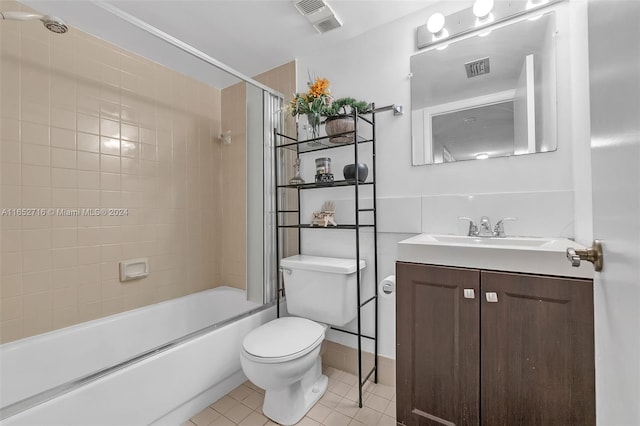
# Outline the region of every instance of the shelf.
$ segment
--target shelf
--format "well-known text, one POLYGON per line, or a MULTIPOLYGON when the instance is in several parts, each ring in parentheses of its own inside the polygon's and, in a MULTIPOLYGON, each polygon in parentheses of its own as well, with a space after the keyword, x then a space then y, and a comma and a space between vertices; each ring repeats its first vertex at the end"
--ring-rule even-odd
MULTIPOLYGON (((276 148, 286 148, 295 151, 297 146, 300 153, 305 153, 337 148, 354 145, 354 141, 343 143, 333 143, 329 141, 329 135, 317 138, 300 141, 294 141, 276 145, 276 148)), ((357 135, 357 143, 360 144, 373 142, 373 139, 367 139, 357 135)), ((288 136, 278 133, 276 135, 290 140, 294 140, 288 136)), ((346 134, 352 134, 355 132, 349 132, 346 134)))
POLYGON ((328 225, 327 227, 307 224, 303 224, 297 225, 278 225, 278 228, 282 228, 305 229, 354 229, 370 227, 376 226, 372 224, 362 224, 358 225, 352 224, 340 224, 336 226, 328 225))
MULTIPOLYGON (((377 294, 378 266, 375 169, 376 157, 376 141, 375 104, 366 118, 359 114, 352 114, 356 125, 354 130, 334 135, 301 140, 298 130, 294 138, 274 129, 275 146, 273 146, 276 171, 274 190, 276 199, 275 232, 275 253, 278 260, 276 269, 280 268, 280 252, 289 247, 281 243, 282 239, 302 253, 302 239, 323 237, 318 233, 301 232, 300 229, 318 229, 351 230, 349 237, 353 236, 355 253, 353 257, 361 261, 372 248, 372 265, 367 264, 367 268, 373 268, 372 276, 367 272, 367 282, 370 278, 374 296, 362 301, 363 274, 356 274, 357 330, 351 331, 338 328, 332 329, 357 336, 358 345, 358 406, 363 407, 363 387, 371 376, 377 384, 378 376, 378 298, 377 294), (360 154, 370 159, 370 181, 361 182, 354 179, 336 180, 332 182, 311 182, 300 184, 291 184, 283 178, 282 167, 289 167, 284 161, 292 159, 282 153, 287 152, 294 154, 299 161, 300 155, 325 150, 332 150, 337 148, 346 148, 330 153, 352 159, 353 163, 361 161, 360 154), (303 219, 301 214, 306 196, 301 195, 301 190, 329 188, 351 187, 355 189, 349 198, 353 202, 353 217, 343 219, 352 222, 333 226, 321 226, 301 221, 311 219, 308 215, 303 219), (374 365, 368 373, 363 368, 362 339, 371 339, 374 346, 374 365), (372 335, 364 334, 361 325, 363 310, 373 304, 374 331, 372 335), (296 197, 289 200, 287 196, 294 195, 289 189, 296 189, 296 197), (334 143, 329 140, 343 139, 349 142, 334 143), (297 246, 293 245, 293 237, 297 237, 297 246), (292 234, 286 229, 299 230, 292 234), (361 132, 361 128, 366 129, 364 137, 361 132), (366 248, 362 237, 366 235, 366 248), (367 144, 361 151, 360 145, 367 144), (368 188, 359 191, 360 186, 368 188), (373 245, 369 244, 372 237, 373 245)), ((276 292, 278 301, 283 294, 284 278, 279 273, 276 292)), ((280 304, 276 302, 276 314, 280 318, 280 304)), ((388 106, 383 110, 391 110, 393 106, 388 106)))
MULTIPOLYGON (((306 189, 329 188, 336 187, 353 186, 357 185, 355 180, 339 180, 332 182, 323 182, 315 183, 315 182, 296 185, 289 184, 283 185, 278 185, 277 188, 289 188, 305 190, 306 189)), ((373 182, 359 182, 357 186, 373 185, 373 182)))

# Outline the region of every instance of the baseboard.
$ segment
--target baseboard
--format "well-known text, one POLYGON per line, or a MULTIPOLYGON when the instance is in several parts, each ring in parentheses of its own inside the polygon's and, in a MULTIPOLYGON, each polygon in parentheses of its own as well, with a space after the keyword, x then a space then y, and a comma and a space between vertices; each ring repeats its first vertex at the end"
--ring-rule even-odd
MULTIPOLYGON (((331 341, 326 340, 323 342, 322 355, 322 362, 324 367, 331 367, 356 375, 358 374, 358 361, 357 350, 331 341)), ((378 383, 388 386, 396 386, 396 377, 395 360, 388 357, 378 356, 378 383)), ((363 375, 366 375, 373 368, 373 354, 368 352, 362 351, 362 367, 363 375)))

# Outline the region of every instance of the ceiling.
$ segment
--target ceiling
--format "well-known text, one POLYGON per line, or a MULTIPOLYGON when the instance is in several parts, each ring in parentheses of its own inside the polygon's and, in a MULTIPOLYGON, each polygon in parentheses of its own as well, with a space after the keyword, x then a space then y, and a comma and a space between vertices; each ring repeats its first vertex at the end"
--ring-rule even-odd
MULTIPOLYGON (((291 0, 118 0, 109 3, 194 47, 247 76, 253 76, 299 57, 311 54, 316 50, 340 44, 347 40, 387 23, 435 4, 437 0, 327 0, 343 23, 343 27, 320 35, 297 10, 291 0)), ((90 2, 80 2, 76 0, 20 0, 25 4, 43 13, 58 16, 72 26, 149 57, 173 68, 179 68, 180 64, 170 64, 171 60, 158 58, 160 48, 157 41, 146 40, 151 38, 132 26, 114 20, 114 16, 90 2)), ((227 86, 231 81, 212 82, 219 87, 227 86)), ((180 62, 177 55, 173 60, 180 62)))

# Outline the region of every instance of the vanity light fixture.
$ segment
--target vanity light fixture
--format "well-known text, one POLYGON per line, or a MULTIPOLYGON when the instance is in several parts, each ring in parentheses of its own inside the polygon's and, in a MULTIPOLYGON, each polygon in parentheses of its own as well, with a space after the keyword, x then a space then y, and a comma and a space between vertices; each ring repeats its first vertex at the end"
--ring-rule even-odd
POLYGON ((417 49, 434 48, 440 50, 445 48, 449 41, 472 35, 477 35, 481 37, 488 35, 495 26, 511 19, 530 14, 530 17, 523 17, 523 19, 535 20, 539 18, 541 13, 550 6, 566 0, 512 0, 506 1, 484 0, 475 0, 473 7, 460 10, 446 17, 441 13, 435 13, 429 18, 427 23, 416 27, 416 45, 417 49), (445 20, 448 24, 445 29, 445 20))

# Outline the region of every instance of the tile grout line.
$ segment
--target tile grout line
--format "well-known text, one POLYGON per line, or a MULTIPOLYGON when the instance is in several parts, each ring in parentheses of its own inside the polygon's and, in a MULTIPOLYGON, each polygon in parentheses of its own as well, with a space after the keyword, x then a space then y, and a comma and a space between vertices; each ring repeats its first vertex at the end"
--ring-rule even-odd
MULTIPOLYGON (((366 397, 362 408, 358 408, 355 399, 348 396, 354 390, 353 375, 328 366, 323 372, 329 377, 329 386, 326 393, 298 424, 302 425, 343 426, 378 425, 382 426, 395 425, 395 387, 371 383, 366 385, 365 390, 366 397), (336 388, 342 394, 333 392, 336 388)), ((248 381, 231 391, 183 424, 185 426, 206 426, 231 425, 246 426, 275 424, 262 413, 262 404, 264 400, 264 392, 248 381), (217 416, 201 423, 197 417, 204 414, 209 414, 207 410, 213 411, 217 416), (227 415, 239 406, 243 407, 240 411, 236 422, 227 415), (244 402, 253 397, 262 401, 255 408, 244 402), (220 423, 222 418, 228 423, 220 423), (216 404, 221 411, 214 408, 216 404), (251 416, 255 416, 255 423, 251 416)))

